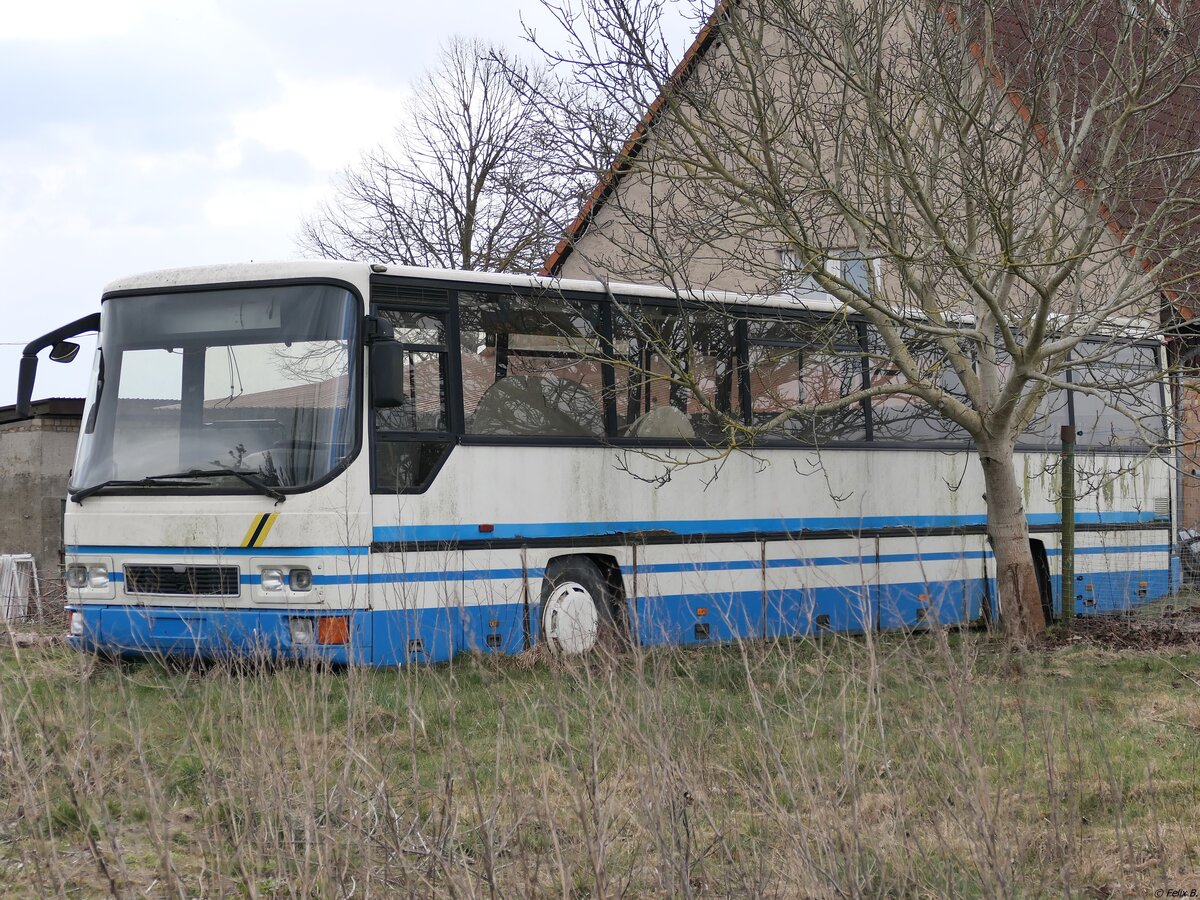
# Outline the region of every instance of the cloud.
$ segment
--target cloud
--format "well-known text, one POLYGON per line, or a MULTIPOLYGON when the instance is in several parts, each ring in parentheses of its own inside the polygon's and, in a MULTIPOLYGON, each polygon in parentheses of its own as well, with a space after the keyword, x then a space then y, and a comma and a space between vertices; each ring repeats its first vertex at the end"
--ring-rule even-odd
POLYGON ((94 0, 48 0, 48 2, 11 4, 0 18, 0 41, 24 41, 66 43, 90 42, 127 34, 152 15, 157 4, 152 0, 107 0, 101 3, 94 0))
POLYGON ((315 170, 333 172, 354 161, 363 150, 388 139, 393 132, 398 115, 410 93, 407 86, 388 87, 357 79, 316 80, 283 75, 280 80, 280 92, 271 102, 257 108, 239 111, 233 117, 234 136, 218 149, 226 160, 241 160, 247 147, 256 144, 272 150, 302 155, 315 170))
POLYGON ((203 203, 204 221, 215 229, 250 228, 270 231, 280 238, 288 237, 295 230, 298 220, 319 202, 325 191, 322 184, 311 184, 303 186, 283 185, 259 179, 231 179, 222 181, 215 192, 206 197, 203 203))

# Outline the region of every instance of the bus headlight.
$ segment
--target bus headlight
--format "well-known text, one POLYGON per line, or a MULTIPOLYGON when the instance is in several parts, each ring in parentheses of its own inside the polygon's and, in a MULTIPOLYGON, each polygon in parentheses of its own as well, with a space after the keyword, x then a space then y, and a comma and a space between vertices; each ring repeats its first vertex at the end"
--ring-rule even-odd
POLYGON ((310 590, 312 586, 312 574, 310 569, 303 567, 292 568, 289 573, 289 586, 291 590, 299 592, 306 592, 310 590))
POLYGON ((93 589, 103 589, 109 586, 109 574, 107 566, 102 564, 83 565, 79 564, 72 564, 66 568, 64 581, 68 587, 76 589, 88 588, 93 589))
POLYGON ((313 643, 314 633, 314 623, 312 619, 300 618, 290 619, 290 635, 292 643, 298 645, 308 645, 313 643))
POLYGON ((285 582, 285 576, 283 570, 279 568, 263 568, 260 573, 260 579, 263 590, 269 592, 277 592, 283 589, 285 582))

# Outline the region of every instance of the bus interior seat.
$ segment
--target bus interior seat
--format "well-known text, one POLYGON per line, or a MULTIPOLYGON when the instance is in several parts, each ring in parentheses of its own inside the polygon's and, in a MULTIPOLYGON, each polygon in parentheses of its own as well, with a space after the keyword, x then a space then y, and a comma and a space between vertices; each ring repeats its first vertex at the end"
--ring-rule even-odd
POLYGON ((684 412, 673 406, 667 405, 654 408, 637 418, 626 430, 627 436, 641 438, 692 440, 696 438, 696 432, 688 417, 684 412))
POLYGON ((554 376, 510 375, 496 381, 485 390, 469 422, 468 433, 502 435, 603 436, 603 424, 596 399, 586 387, 570 380, 554 376))

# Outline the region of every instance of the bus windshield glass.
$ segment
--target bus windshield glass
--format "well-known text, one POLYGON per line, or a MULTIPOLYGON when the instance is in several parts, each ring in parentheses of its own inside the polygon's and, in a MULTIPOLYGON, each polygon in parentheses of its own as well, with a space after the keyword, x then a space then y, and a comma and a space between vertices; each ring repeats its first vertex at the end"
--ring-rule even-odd
POLYGON ((103 303, 100 344, 70 487, 74 494, 112 487, 235 493, 311 487, 332 474, 355 451, 357 430, 355 342, 360 313, 358 298, 346 288, 328 284, 289 285, 175 292, 110 298, 103 303))

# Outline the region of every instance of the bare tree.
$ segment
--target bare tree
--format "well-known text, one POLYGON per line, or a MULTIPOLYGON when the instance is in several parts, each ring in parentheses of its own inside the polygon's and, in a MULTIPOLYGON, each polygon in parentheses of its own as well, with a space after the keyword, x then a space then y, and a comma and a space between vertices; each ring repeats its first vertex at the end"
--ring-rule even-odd
MULTIPOLYGON (((1188 306, 1200 252, 1197 103, 1200 23, 1187 2, 1064 0, 1035 4, 1015 0, 728 0, 718 5, 689 55, 678 63, 661 48, 663 0, 546 0, 567 34, 565 47, 538 46, 592 96, 606 96, 610 108, 649 110, 549 265, 555 273, 652 280, 686 290, 709 287, 772 292, 789 286, 828 295, 870 328, 871 378, 857 387, 801 399, 752 431, 730 418, 725 451, 754 442, 755 432, 870 402, 933 413, 973 442, 981 468, 1006 628, 1023 637, 1045 628, 1014 448, 1032 424, 1053 420, 1054 404, 1068 388, 1141 431, 1146 442, 1161 441, 1138 398, 1161 374, 1129 357, 1130 336, 1160 337, 1175 319, 1168 309, 1188 306)), ((672 378, 688 379, 686 363, 676 363, 672 378)))
POLYGON ((551 119, 531 113, 529 96, 553 89, 544 70, 529 67, 500 48, 459 37, 445 46, 438 66, 420 81, 397 129, 394 145, 372 149, 340 176, 336 197, 304 222, 297 244, 302 251, 328 258, 389 261, 410 265, 488 271, 534 271, 540 266, 578 202, 578 187, 564 174, 567 170, 551 119), (529 89, 524 93, 515 89, 518 83, 529 89))

